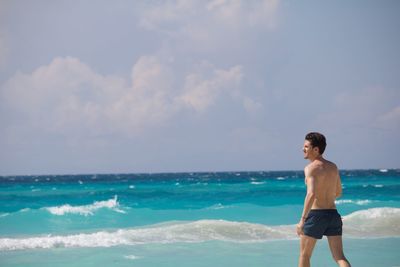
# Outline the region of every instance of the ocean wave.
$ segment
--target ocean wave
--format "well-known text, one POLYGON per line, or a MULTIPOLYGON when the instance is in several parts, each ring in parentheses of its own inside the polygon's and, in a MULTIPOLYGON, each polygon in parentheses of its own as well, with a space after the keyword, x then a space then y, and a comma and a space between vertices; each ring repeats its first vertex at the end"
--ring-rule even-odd
POLYGON ((372 203, 372 201, 367 199, 368 200, 356 200, 346 199, 342 199, 340 200, 336 200, 335 203, 336 205, 347 204, 365 205, 367 205, 371 203, 372 203))
MULTIPOLYGON (((287 240, 296 239, 295 229, 295 225, 283 225, 271 226, 246 222, 237 222, 222 220, 197 220, 199 221, 181 222, 168 222, 141 228, 125 229, 121 229, 113 231, 102 231, 91 233, 84 233, 62 236, 61 235, 55 236, 49 235, 24 238, 0 238, 0 251, 45 248, 68 247, 108 247, 122 245, 134 245, 158 243, 163 244, 181 242, 196 243, 214 240, 242 243, 263 242, 273 240, 287 240)), ((372 208, 374 209, 363 210, 355 212, 343 217, 345 237, 361 238, 400 237, 400 208, 372 208)))
POLYGON ((88 205, 76 206, 72 206, 68 204, 66 204, 61 206, 42 208, 48 211, 52 214, 55 215, 59 215, 59 216, 67 214, 76 214, 88 216, 89 215, 93 215, 95 211, 100 209, 105 208, 111 209, 117 212, 124 213, 125 213, 123 210, 119 209, 119 203, 117 200, 117 196, 114 196, 114 198, 104 201, 96 201, 92 204, 88 205))
POLYGON ((290 230, 283 226, 279 227, 271 227, 259 224, 255 224, 244 222, 236 222, 221 220, 201 220, 190 222, 175 222, 171 224, 166 223, 144 228, 126 229, 121 229, 111 232, 103 231, 92 233, 82 233, 73 235, 61 236, 42 236, 26 238, 0 238, 0 251, 45 248, 70 247, 108 247, 120 245, 135 245, 157 243, 163 244, 180 242, 195 243, 213 240, 236 242, 258 242, 262 241, 295 238, 294 230, 294 226, 289 226, 290 230))
POLYGON ((372 237, 400 237, 400 208, 391 208, 385 207, 383 208, 373 208, 365 210, 360 210, 343 217, 344 229, 345 233, 353 237, 365 238, 372 237))
POLYGON ((254 185, 261 185, 266 183, 264 181, 260 182, 256 181, 252 181, 251 184, 254 185))

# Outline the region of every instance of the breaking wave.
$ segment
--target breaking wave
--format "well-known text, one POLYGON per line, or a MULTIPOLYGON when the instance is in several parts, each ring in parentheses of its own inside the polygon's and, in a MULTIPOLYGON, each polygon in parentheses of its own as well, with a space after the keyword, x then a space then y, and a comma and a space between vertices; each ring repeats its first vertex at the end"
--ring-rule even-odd
POLYGON ((61 216, 69 213, 72 214, 76 214, 88 216, 89 215, 93 215, 95 211, 100 210, 98 209, 106 208, 111 209, 117 212, 124 213, 126 213, 124 211, 118 208, 119 204, 117 200, 117 196, 114 196, 114 198, 104 201, 96 201, 92 204, 88 205, 76 206, 72 206, 68 204, 67 204, 60 206, 43 208, 48 211, 52 214, 61 216))
POLYGON ((364 205, 368 205, 368 204, 372 203, 372 201, 367 199, 368 200, 356 200, 346 199, 342 199, 340 200, 336 200, 335 202, 337 205, 346 204, 364 205))
MULTIPOLYGON (((23 238, 0 238, 0 251, 45 248, 68 247, 108 247, 122 245, 135 245, 157 243, 172 243, 181 242, 196 243, 214 240, 243 243, 260 242, 272 240, 283 240, 296 239, 295 229, 295 225, 286 225, 270 226, 245 222, 237 222, 222 220, 198 220, 200 221, 180 222, 171 222, 159 224, 141 228, 121 229, 113 231, 102 231, 91 233, 82 233, 64 236, 60 235, 52 236, 52 235, 23 238)), ((346 237, 363 238, 400 237, 400 208, 374 208, 365 210, 358 211, 343 217, 344 227, 344 233, 346 237)))
POLYGON ((160 224, 145 228, 125 229, 121 229, 111 232, 105 231, 101 231, 93 233, 82 233, 73 235, 61 236, 42 236, 26 238, 0 238, 0 250, 14 250, 44 248, 67 247, 108 247, 120 245, 136 245, 154 243, 167 243, 186 242, 193 243, 216 240, 235 242, 251 242, 295 238, 294 229, 291 225, 289 231, 283 227, 270 227, 263 225, 244 222, 235 222, 220 220, 201 220, 190 222, 175 222, 160 224))
POLYGON ((343 217, 344 228, 345 234, 354 237, 362 238, 375 237, 400 237, 400 208, 387 208, 373 208, 365 210, 360 210, 343 217))

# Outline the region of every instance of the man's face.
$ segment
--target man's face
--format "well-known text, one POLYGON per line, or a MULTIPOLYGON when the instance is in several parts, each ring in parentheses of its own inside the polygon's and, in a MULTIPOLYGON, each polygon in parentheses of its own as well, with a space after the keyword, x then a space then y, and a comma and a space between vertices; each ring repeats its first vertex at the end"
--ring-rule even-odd
POLYGON ((303 147, 304 159, 309 159, 313 152, 313 148, 310 141, 306 140, 305 141, 303 147))

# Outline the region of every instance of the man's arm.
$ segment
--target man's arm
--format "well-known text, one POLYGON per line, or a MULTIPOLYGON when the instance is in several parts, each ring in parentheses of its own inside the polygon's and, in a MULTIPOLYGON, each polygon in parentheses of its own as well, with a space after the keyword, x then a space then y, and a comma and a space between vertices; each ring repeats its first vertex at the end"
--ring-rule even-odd
POLYGON ((305 171, 306 180, 307 188, 307 193, 304 201, 304 205, 302 215, 299 223, 297 226, 297 232, 299 235, 304 233, 302 229, 304 225, 304 222, 310 210, 315 199, 315 178, 312 172, 312 170, 309 170, 306 166, 305 171))
POLYGON ((337 178, 336 193, 336 198, 338 198, 342 196, 342 188, 341 179, 338 171, 337 173, 337 178))

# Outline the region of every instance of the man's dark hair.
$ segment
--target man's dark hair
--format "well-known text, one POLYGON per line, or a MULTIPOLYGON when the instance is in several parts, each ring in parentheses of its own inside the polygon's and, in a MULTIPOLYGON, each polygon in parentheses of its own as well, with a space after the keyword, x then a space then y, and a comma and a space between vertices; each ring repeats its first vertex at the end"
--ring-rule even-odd
POLYGON ((326 138, 321 133, 315 132, 311 132, 306 135, 305 140, 309 140, 313 148, 314 147, 318 147, 319 149, 319 153, 322 155, 324 152, 327 144, 326 143, 326 138))

